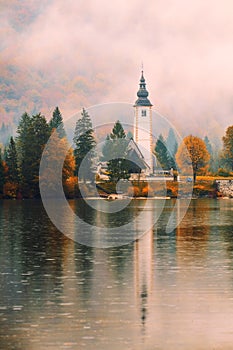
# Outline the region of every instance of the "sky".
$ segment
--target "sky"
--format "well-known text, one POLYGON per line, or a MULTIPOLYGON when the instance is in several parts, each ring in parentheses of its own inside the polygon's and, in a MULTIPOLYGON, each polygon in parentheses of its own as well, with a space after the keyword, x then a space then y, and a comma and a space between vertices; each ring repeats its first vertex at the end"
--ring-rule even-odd
POLYGON ((233 31, 233 2, 229 0, 195 0, 131 0, 127 1, 91 0, 19 0, 0 0, 0 121, 10 122, 17 121, 23 112, 36 113, 41 112, 49 119, 54 108, 58 104, 65 120, 83 107, 87 108, 96 104, 115 102, 135 103, 142 61, 150 99, 155 109, 173 123, 178 131, 184 136, 190 133, 203 137, 207 135, 211 138, 222 136, 228 126, 233 124, 233 47, 232 43, 233 31))

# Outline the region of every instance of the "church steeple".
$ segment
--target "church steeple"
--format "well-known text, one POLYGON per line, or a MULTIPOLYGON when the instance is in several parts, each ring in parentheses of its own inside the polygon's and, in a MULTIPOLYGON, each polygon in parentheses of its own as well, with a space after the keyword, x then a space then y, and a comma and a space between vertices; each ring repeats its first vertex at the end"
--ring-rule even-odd
POLYGON ((152 155, 153 151, 152 128, 152 105, 148 97, 149 94, 146 88, 146 83, 142 68, 141 76, 139 84, 139 89, 137 93, 138 98, 134 106, 134 139, 143 155, 144 159, 148 166, 145 172, 148 175, 153 173, 153 157, 152 155))
POLYGON ((136 102, 135 101, 135 106, 152 106, 152 105, 148 98, 147 98, 149 94, 146 88, 146 84, 145 79, 143 74, 143 70, 142 69, 141 76, 139 85, 139 89, 137 93, 138 98, 136 102))

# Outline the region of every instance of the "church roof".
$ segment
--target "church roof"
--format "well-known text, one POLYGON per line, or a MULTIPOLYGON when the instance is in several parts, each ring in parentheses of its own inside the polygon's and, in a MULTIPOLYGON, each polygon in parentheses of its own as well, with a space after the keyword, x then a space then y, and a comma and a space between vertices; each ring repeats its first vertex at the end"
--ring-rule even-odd
POLYGON ((152 106, 152 105, 148 98, 147 98, 149 94, 146 88, 146 84, 144 76, 142 71, 141 77, 139 85, 139 89, 137 93, 138 98, 135 103, 135 106, 152 106))
POLYGON ((135 160, 135 164, 136 164, 142 169, 150 168, 148 164, 147 164, 141 151, 136 142, 135 142, 132 137, 129 141, 127 148, 127 154, 131 161, 134 162, 135 160))

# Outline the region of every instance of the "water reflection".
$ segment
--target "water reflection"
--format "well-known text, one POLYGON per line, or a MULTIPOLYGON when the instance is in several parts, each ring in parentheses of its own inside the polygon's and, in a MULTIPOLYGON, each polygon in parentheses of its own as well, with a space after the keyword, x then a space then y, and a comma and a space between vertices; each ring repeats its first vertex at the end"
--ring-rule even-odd
MULTIPOLYGON (((39 201, 26 201, 22 202, 6 201, 0 203, 0 216, 1 220, 0 235, 0 347, 4 349, 31 349, 35 350, 47 348, 102 350, 113 349, 210 349, 215 348, 230 349, 233 341, 232 327, 233 321, 233 272, 232 201, 193 200, 185 218, 176 230, 168 235, 165 230, 168 218, 174 205, 172 200, 166 202, 166 206, 157 226, 153 228, 139 240, 124 246, 105 249, 87 247, 76 243, 59 233, 49 221, 39 201)), ((145 214, 144 220, 153 222, 158 203, 152 201, 145 214)), ((145 223, 137 221, 135 229, 141 229, 145 223)), ((96 213, 88 220, 99 221, 96 213)), ((73 201, 70 205, 77 209, 79 205, 73 201)), ((110 216, 107 224, 111 224, 110 216)))
POLYGON ((134 255, 135 277, 135 289, 137 306, 139 311, 139 316, 141 320, 143 332, 145 333, 146 329, 146 324, 148 316, 148 306, 150 303, 153 281, 153 211, 148 211, 146 214, 145 220, 150 220, 152 229, 148 232, 140 239, 135 242, 134 247, 134 255))

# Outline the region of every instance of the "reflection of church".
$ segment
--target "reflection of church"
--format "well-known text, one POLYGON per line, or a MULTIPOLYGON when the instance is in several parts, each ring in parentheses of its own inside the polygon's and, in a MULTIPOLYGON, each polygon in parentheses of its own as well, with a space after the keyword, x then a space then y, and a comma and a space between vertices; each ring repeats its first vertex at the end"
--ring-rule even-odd
MULTIPOLYGON (((135 294, 138 316, 140 319, 143 331, 145 331, 148 323, 152 316, 149 311, 149 306, 151 302, 152 293, 153 285, 153 257, 154 253, 153 234, 153 205, 151 202, 151 210, 145 212, 145 221, 151 224, 150 230, 137 240, 134 245, 134 272, 135 294)), ((142 227, 135 227, 135 230, 142 230, 142 227)))

